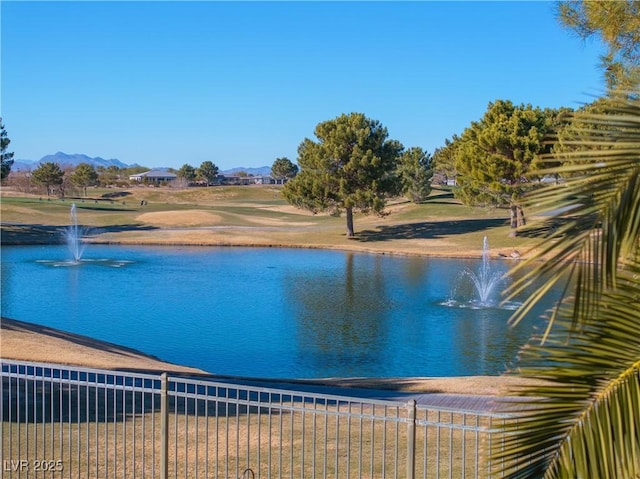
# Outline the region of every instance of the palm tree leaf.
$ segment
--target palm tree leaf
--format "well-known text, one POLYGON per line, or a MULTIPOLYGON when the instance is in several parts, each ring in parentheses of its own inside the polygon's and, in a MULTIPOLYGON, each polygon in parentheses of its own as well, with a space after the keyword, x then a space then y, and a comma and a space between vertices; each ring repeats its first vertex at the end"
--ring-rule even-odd
POLYGON ((640 265, 633 261, 628 269, 618 273, 618 287, 606 289, 599 299, 598 315, 579 332, 567 337, 565 333, 571 329, 571 309, 565 307, 560 310, 555 329, 543 346, 534 339, 522 350, 517 375, 545 381, 542 385, 526 386, 511 390, 510 394, 522 397, 523 401, 505 400, 501 403, 503 411, 513 414, 503 425, 504 442, 496 441, 491 460, 504 464, 505 477, 596 477, 601 478, 640 477, 640 342, 637 337, 640 326, 640 265))
POLYGON ((542 336, 534 338, 522 351, 514 375, 544 381, 509 392, 520 398, 502 401, 502 410, 510 414, 501 428, 503 441, 493 441, 492 464, 502 464, 497 472, 505 477, 592 478, 640 477, 640 283, 640 102, 638 93, 625 97, 613 96, 603 114, 581 113, 576 115, 571 127, 575 137, 563 145, 574 149, 542 160, 550 166, 542 173, 551 174, 563 181, 536 190, 529 197, 531 206, 544 213, 538 221, 544 225, 553 224, 549 237, 513 270, 520 275, 509 290, 512 295, 533 289, 523 307, 510 321, 514 324, 529 313, 534 304, 550 293, 550 285, 564 285, 562 294, 548 315, 548 326, 542 336))
MULTIPOLYGON (((576 296, 573 317, 574 328, 590 315, 596 304, 601 284, 615 284, 618 264, 637 247, 640 233, 640 100, 628 100, 610 107, 609 114, 576 114, 573 124, 579 137, 575 142, 583 149, 561 154, 561 165, 543 169, 540 174, 556 175, 565 179, 561 184, 552 184, 532 192, 527 202, 534 209, 548 212, 543 221, 562 225, 524 261, 514 268, 514 272, 521 272, 521 278, 514 283, 505 300, 512 299, 540 279, 566 274, 576 296)), ((538 290, 530 295, 524 306, 512 319, 512 324, 517 324, 531 308, 546 292, 538 290)), ((559 162, 556 156, 542 158, 541 163, 559 162)))

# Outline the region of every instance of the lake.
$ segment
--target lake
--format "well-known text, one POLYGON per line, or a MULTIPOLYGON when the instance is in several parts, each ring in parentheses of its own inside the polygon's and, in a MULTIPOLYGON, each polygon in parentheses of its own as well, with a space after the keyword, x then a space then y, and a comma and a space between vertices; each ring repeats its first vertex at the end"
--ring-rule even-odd
MULTIPOLYGON (((462 271, 473 271, 480 267, 480 260, 468 260, 380 255, 321 250, 262 248, 110 246, 87 245, 81 264, 71 264, 66 246, 11 246, 2 248, 2 316, 40 324, 135 348, 167 361, 200 368, 215 374, 278 378, 454 376, 501 374, 541 321, 533 317, 516 328, 506 326, 513 311, 497 307, 477 308, 467 306, 467 297, 474 292, 462 271)), ((505 271, 511 263, 495 259, 490 266, 497 271, 505 271)))

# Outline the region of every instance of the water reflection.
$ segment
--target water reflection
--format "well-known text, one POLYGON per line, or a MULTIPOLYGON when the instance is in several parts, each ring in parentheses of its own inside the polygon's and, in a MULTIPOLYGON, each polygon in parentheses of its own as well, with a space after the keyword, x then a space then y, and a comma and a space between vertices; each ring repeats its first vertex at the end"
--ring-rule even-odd
POLYGON ((363 365, 378 362, 387 341, 388 321, 390 306, 385 289, 385 279, 379 261, 373 261, 373 267, 368 268, 356 267, 356 255, 347 252, 344 259, 344 272, 314 276, 304 272, 288 275, 285 282, 286 296, 291 299, 296 321, 295 335, 300 353, 305 356, 305 360, 313 361, 315 366, 330 371, 342 370, 352 375, 362 370, 363 365))

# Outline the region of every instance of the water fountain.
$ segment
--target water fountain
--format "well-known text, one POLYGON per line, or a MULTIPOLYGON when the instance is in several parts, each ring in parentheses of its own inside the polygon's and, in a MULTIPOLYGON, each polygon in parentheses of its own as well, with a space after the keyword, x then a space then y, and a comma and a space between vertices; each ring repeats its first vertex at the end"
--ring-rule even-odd
POLYGON ((70 215, 71 220, 69 226, 65 229, 63 233, 68 250, 71 255, 69 259, 62 260, 56 259, 37 259, 36 262, 43 265, 54 267, 70 267, 73 269, 82 265, 103 266, 118 268, 128 265, 134 261, 109 258, 93 258, 89 259, 83 258, 86 243, 83 237, 94 230, 83 227, 78 224, 76 206, 74 202, 71 206, 70 215))
POLYGON ((469 270, 464 272, 472 281, 475 287, 477 296, 475 300, 481 306, 487 306, 495 304, 496 300, 494 293, 495 286, 501 282, 502 274, 499 272, 493 272, 490 263, 490 254, 487 237, 483 237, 482 262, 477 274, 469 270))
POLYGON ((451 298, 441 304, 446 306, 472 308, 478 309, 487 308, 516 309, 520 304, 513 302, 501 303, 499 286, 504 286, 505 282, 503 271, 494 271, 491 266, 490 251, 487 237, 483 237, 482 256, 482 260, 479 267, 475 272, 467 268, 462 271, 460 281, 456 286, 451 298), (471 294, 465 294, 464 288, 465 284, 464 278, 471 280, 466 282, 472 285, 471 294))
POLYGON ((84 232, 82 228, 78 226, 76 206, 73 202, 70 213, 71 223, 65 232, 65 236, 68 248, 72 256, 72 261, 78 264, 81 260, 85 245, 82 239, 82 236, 84 232))

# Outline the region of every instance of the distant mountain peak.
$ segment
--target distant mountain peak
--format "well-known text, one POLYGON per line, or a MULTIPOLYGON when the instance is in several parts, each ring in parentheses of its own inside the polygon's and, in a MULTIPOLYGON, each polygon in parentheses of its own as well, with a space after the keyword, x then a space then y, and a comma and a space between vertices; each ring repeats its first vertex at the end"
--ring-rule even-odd
POLYGON ((59 151, 51 155, 46 155, 37 161, 27 160, 15 160, 12 170, 16 171, 23 170, 31 170, 38 167, 39 164, 50 162, 55 163, 61 166, 67 166, 76 167, 82 163, 86 163, 96 167, 101 166, 106 168, 110 166, 116 166, 119 168, 126 168, 133 165, 128 165, 117 159, 104 159, 100 157, 91 157, 85 154, 73 153, 75 154, 69 154, 59 151))
POLYGON ((106 160, 100 157, 91 157, 87 155, 77 153, 73 154, 69 154, 59 151, 53 155, 46 155, 38 161, 39 164, 47 162, 52 162, 61 165, 65 165, 76 166, 82 163, 87 163, 94 166, 104 166, 102 167, 116 166, 120 168, 125 168, 129 166, 117 159, 112 159, 106 160))
MULTIPOLYGON (((91 157, 85 154, 77 153, 70 154, 60 151, 55 152, 57 153, 44 156, 39 160, 35 161, 26 159, 16 159, 12 168, 13 171, 27 170, 33 170, 43 163, 49 162, 56 163, 62 167, 69 166, 74 168, 82 163, 86 163, 96 167, 102 167, 107 168, 111 166, 115 166, 119 168, 126 168, 140 166, 136 163, 129 165, 124 163, 117 159, 105 159, 101 157, 91 157)), ((261 167, 236 167, 219 172, 228 176, 236 175, 240 172, 244 172, 251 176, 267 176, 271 174, 271 166, 263 166, 261 167)), ((153 166, 148 169, 160 169, 165 170, 170 167, 157 167, 153 166)))

